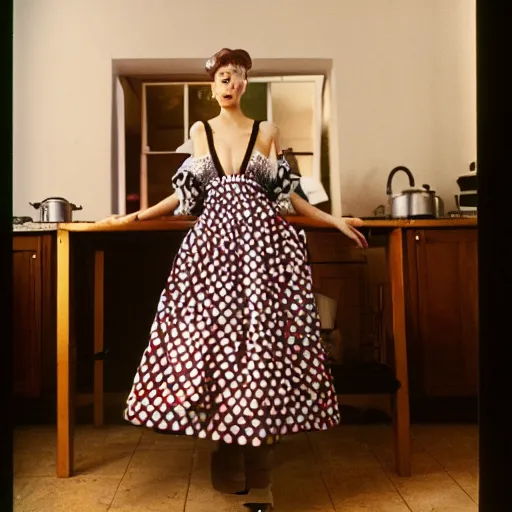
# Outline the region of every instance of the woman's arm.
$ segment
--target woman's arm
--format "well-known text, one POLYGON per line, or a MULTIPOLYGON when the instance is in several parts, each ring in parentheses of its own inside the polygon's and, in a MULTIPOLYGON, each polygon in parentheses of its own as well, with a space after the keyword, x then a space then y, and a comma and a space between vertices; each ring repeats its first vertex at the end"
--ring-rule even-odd
MULTIPOLYGON (((290 198, 293 208, 298 214, 320 221, 324 222, 338 229, 347 236, 355 241, 359 247, 363 248, 368 247, 365 237, 357 230, 352 226, 362 225, 361 219, 345 219, 341 217, 335 217, 317 208, 306 201, 293 191, 290 198)), ((280 138, 280 134, 279 130, 276 126, 272 126, 273 134, 272 132, 273 145, 277 154, 281 153, 280 138)))
POLYGON ((313 219, 315 220, 322 221, 334 227, 356 242, 360 248, 367 248, 368 244, 364 235, 357 230, 354 226, 362 225, 362 219, 335 217, 327 213, 320 210, 303 199, 295 193, 293 191, 290 196, 291 201, 294 208, 297 213, 313 219))
POLYGON ((179 199, 175 193, 156 204, 144 210, 140 210, 133 213, 122 216, 123 215, 114 215, 96 222, 99 223, 113 225, 130 223, 138 220, 143 221, 154 219, 165 215, 172 214, 179 205, 179 199))
POLYGON ((306 201, 294 192, 291 192, 290 198, 292 205, 296 213, 316 220, 324 222, 334 227, 335 227, 336 218, 329 214, 320 210, 306 201))
POLYGON ((158 203, 142 211, 136 212, 135 219, 141 221, 154 219, 165 215, 169 215, 173 213, 179 205, 179 200, 175 192, 173 195, 167 197, 158 203))
MULTIPOLYGON (((181 202, 175 192, 158 203, 144 210, 141 210, 124 216, 114 215, 98 222, 112 224, 127 223, 137 221, 147 221, 167 215, 173 214, 181 202)), ((190 138, 187 146, 192 152, 196 157, 195 149, 198 145, 197 141, 204 139, 206 140, 203 123, 198 121, 194 123, 190 130, 190 138)))

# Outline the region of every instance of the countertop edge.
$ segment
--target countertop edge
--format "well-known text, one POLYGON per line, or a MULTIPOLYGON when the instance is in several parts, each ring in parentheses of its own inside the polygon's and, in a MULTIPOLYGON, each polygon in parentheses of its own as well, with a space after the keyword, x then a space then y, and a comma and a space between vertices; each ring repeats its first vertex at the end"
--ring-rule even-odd
MULTIPOLYGON (((57 229, 66 231, 79 232, 107 232, 130 231, 158 231, 187 230, 193 227, 197 218, 185 217, 183 218, 169 218, 150 221, 145 221, 119 226, 113 226, 90 223, 79 223, 59 224, 57 229)), ((411 229, 415 228, 470 227, 477 227, 478 223, 476 218, 469 218, 453 219, 447 218, 443 219, 377 220, 363 220, 361 228, 377 228, 392 229, 396 228, 411 229)), ((283 218, 292 225, 298 227, 314 227, 324 229, 334 229, 333 227, 323 222, 300 216, 287 216, 283 218)))
MULTIPOLYGON (((40 227, 31 225, 30 226, 18 225, 13 226, 13 233, 66 231, 71 232, 93 232, 97 233, 116 232, 149 231, 186 231, 193 227, 197 218, 193 217, 170 217, 149 221, 144 221, 118 226, 113 226, 91 222, 57 223, 45 225, 40 227)), ((444 218, 442 219, 429 219, 363 220, 362 228, 398 229, 447 228, 474 228, 478 226, 477 218, 444 218)), ((324 222, 315 220, 306 217, 293 215, 284 217, 285 220, 295 227, 302 228, 335 229, 324 222)))

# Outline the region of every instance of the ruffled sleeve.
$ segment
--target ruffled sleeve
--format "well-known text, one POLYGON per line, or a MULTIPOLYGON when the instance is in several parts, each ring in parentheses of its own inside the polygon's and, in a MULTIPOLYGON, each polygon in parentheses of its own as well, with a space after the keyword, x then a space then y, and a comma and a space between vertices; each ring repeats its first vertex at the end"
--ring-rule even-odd
POLYGON ((268 187, 268 195, 271 200, 276 202, 280 206, 281 211, 290 213, 294 212, 290 197, 292 192, 299 186, 300 176, 292 172, 292 170, 284 155, 282 154, 278 156, 276 168, 268 187))
POLYGON ((190 169, 190 165, 192 161, 192 157, 188 157, 183 163, 172 178, 172 184, 176 194, 180 202, 178 207, 173 214, 178 215, 186 215, 197 216, 202 213, 204 197, 204 187, 197 177, 190 169))

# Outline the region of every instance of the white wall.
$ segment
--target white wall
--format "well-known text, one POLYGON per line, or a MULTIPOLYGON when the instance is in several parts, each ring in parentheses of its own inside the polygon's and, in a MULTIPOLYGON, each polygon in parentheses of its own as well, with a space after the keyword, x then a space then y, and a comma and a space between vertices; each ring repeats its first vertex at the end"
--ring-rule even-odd
MULTIPOLYGON (((177 3, 164 0, 14 0, 14 215, 34 214, 28 202, 59 195, 85 207, 74 216, 78 220, 95 220, 112 213, 112 109, 113 95, 112 60, 131 58, 206 58, 223 46, 246 48, 255 59, 284 58, 321 58, 334 60, 331 76, 334 139, 331 146, 341 189, 343 213, 367 215, 385 199, 385 184, 388 172, 396 165, 407 165, 417 177, 418 184, 427 182, 453 205, 457 176, 466 172, 468 163, 476 158, 475 0, 261 0, 240 5, 226 0, 177 3)), ((397 190, 406 183, 397 179, 397 190)))

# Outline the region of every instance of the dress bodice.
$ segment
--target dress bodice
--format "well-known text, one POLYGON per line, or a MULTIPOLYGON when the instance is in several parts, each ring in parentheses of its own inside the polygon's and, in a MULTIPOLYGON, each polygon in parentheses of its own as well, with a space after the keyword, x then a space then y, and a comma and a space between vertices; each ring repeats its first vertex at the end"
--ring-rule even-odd
MULTIPOLYGON (((222 176, 219 172, 210 153, 199 157, 189 157, 178 170, 172 180, 173 185, 180 200, 180 204, 175 214, 180 215, 199 215, 202 210, 204 200, 208 192, 208 186, 215 186, 216 181, 226 179, 229 175, 222 176)), ((245 179, 255 182, 264 190, 270 201, 276 202, 282 211, 288 212, 292 210, 290 198, 291 193, 299 183, 300 176, 293 174, 291 168, 283 154, 278 157, 277 161, 273 161, 255 149, 249 157, 243 173, 245 179)))

